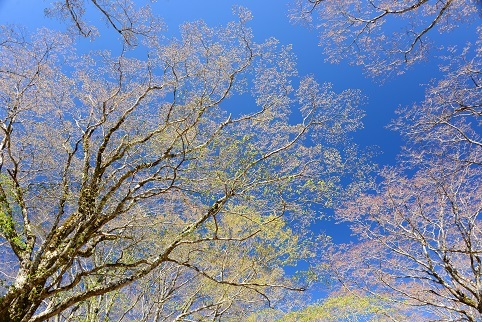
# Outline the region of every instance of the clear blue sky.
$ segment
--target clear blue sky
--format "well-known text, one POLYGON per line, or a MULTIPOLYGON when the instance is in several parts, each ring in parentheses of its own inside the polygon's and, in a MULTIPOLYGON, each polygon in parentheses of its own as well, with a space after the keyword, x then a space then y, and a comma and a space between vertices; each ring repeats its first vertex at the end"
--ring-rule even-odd
MULTIPOLYGON (((400 106, 407 106, 423 100, 425 88, 419 84, 428 84, 430 79, 439 76, 437 66, 434 62, 418 66, 404 75, 387 81, 382 85, 365 76, 359 67, 350 66, 345 63, 338 65, 324 64, 324 56, 315 30, 291 24, 288 17, 290 4, 295 1, 265 0, 159 0, 153 5, 157 13, 163 17, 170 34, 177 34, 178 26, 184 22, 200 19, 204 20, 210 25, 224 24, 232 19, 232 6, 236 4, 249 8, 253 13, 254 19, 251 24, 255 37, 259 41, 269 37, 274 37, 280 40, 282 44, 292 44, 294 53, 298 56, 298 68, 301 75, 312 73, 319 82, 332 82, 336 91, 352 88, 360 89, 367 98, 367 104, 362 108, 367 112, 364 120, 365 128, 355 133, 355 141, 362 146, 378 146, 382 154, 375 160, 381 165, 394 165, 402 143, 398 134, 385 128, 388 123, 395 117, 395 110, 400 106)), ((0 0, 0 24, 14 23, 24 25, 29 29, 35 29, 44 26, 58 26, 57 22, 43 17, 43 10, 51 1, 31 0, 0 0)), ((349 231, 346 226, 335 225, 331 222, 318 226, 334 237, 335 241, 339 242, 348 240, 349 231)), ((110 30, 107 38, 101 38, 106 41, 97 45, 105 46, 117 42, 117 34, 110 30)))
MULTIPOLYGON (((168 33, 176 34, 180 24, 187 21, 203 19, 210 25, 224 24, 232 19, 232 6, 238 4, 249 8, 253 13, 254 19, 251 24, 256 39, 260 41, 269 37, 274 37, 280 40, 282 44, 292 44, 294 51, 298 58, 298 67, 301 74, 313 74, 319 82, 333 82, 335 90, 339 91, 349 88, 361 89, 367 98, 367 104, 362 108, 367 111, 364 121, 365 129, 356 133, 356 141, 363 146, 378 145, 383 153, 377 161, 380 165, 393 164, 401 143, 398 134, 384 128, 394 116, 394 111, 399 106, 410 105, 423 99, 424 88, 419 84, 427 84, 432 77, 436 76, 437 67, 433 65, 418 66, 407 74, 389 81, 382 85, 365 76, 359 67, 349 66, 345 63, 334 65, 325 63, 323 54, 316 31, 290 23, 288 16, 291 1, 267 0, 220 0, 160 0, 153 5, 157 13, 162 16, 168 28, 168 33)), ((57 22, 43 17, 43 9, 48 6, 50 1, 34 0, 0 0, 0 24, 11 23, 19 24, 34 29, 44 26, 58 26, 57 22)), ((117 36, 111 29, 108 34, 110 41, 115 42, 117 36)), ((99 45, 105 46, 105 42, 99 45)))
MULTIPOLYGON (((254 19, 250 24, 258 41, 271 37, 279 39, 282 44, 292 44, 294 53, 298 56, 298 68, 301 75, 312 73, 319 82, 332 82, 336 91, 352 88, 360 89, 367 98, 367 104, 362 108, 367 112, 364 120, 365 128, 355 133, 355 141, 362 146, 379 146, 378 150, 382 152, 375 161, 381 165, 394 165, 402 143, 398 134, 385 128, 392 118, 396 118, 395 111, 399 106, 407 106, 423 100, 425 88, 420 84, 428 84, 431 79, 439 76, 437 64, 433 62, 422 65, 417 65, 414 69, 399 77, 389 80, 382 85, 365 76, 360 67, 349 66, 345 63, 333 65, 324 62, 324 58, 316 30, 310 30, 302 26, 293 26, 288 17, 290 6, 295 0, 158 0, 153 6, 158 14, 164 18, 169 34, 176 35, 180 24, 187 21, 202 19, 212 26, 223 24, 233 19, 232 8, 235 4, 245 6, 253 12, 254 19)), ((20 24, 29 29, 35 29, 43 26, 61 28, 56 21, 44 18, 43 9, 49 5, 50 1, 34 0, 0 0, 0 24, 20 24)), ((316 225, 314 229, 327 232, 337 242, 345 242, 350 239, 350 232, 346 225, 340 225, 325 221, 316 225)), ((108 47, 118 43, 117 34, 108 29, 101 41, 96 42, 95 46, 108 47)), ((314 292, 314 298, 322 297, 324 292, 314 292)), ((464 41, 464 33, 462 29, 457 37, 464 41)))
MULTIPOLYGON (((423 99, 424 89, 420 84, 427 84, 437 73, 437 66, 433 65, 419 66, 401 77, 390 80, 382 85, 365 76, 360 67, 350 66, 345 63, 335 65, 324 63, 324 57, 316 31, 291 23, 288 17, 290 6, 295 1, 265 0, 159 0, 153 5, 157 14, 161 15, 168 28, 168 34, 176 35, 179 27, 183 22, 202 19, 212 26, 223 24, 233 19, 232 10, 233 5, 243 5, 253 12, 254 19, 250 24, 258 41, 271 37, 279 39, 282 44, 292 44, 294 53, 298 56, 298 68, 301 75, 313 74, 319 82, 332 82, 336 91, 352 88, 360 89, 367 98, 367 104, 362 107, 367 113, 364 120, 365 128, 355 133, 355 141, 361 146, 378 146, 381 153, 376 162, 381 165, 394 164, 402 143, 398 134, 385 128, 391 119, 395 117, 395 109, 400 106, 410 105, 423 99)), ((20 24, 32 30, 44 26, 64 29, 55 21, 44 17, 44 9, 51 1, 33 0, 0 0, 0 24, 20 24)), ((349 232, 346 226, 334 225, 330 223, 324 223, 318 227, 334 237, 335 241, 346 241, 349 236, 349 232)), ((90 44, 84 39, 84 45, 105 47, 118 44, 117 34, 111 29, 104 32, 102 40, 90 44)))

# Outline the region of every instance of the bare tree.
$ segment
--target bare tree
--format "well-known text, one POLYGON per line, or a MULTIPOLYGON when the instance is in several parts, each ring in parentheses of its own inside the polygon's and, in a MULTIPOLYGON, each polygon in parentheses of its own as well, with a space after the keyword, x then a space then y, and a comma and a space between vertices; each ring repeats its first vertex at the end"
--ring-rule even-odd
POLYGON ((446 37, 441 44, 445 48, 436 55, 430 50, 432 44, 430 34, 434 34, 436 28, 443 33, 480 19, 480 1, 364 1, 356 0, 342 1, 320 0, 299 1, 299 8, 295 13, 298 18, 321 20, 321 40, 330 60, 336 62, 346 58, 357 64, 363 65, 373 76, 394 72, 402 72, 413 63, 426 59, 440 61, 442 76, 427 87, 427 93, 424 101, 412 107, 399 110, 401 117, 393 124, 395 129, 400 130, 410 140, 424 145, 418 152, 429 153, 433 149, 439 153, 443 150, 450 154, 449 150, 453 149, 465 155, 458 160, 465 158, 467 162, 481 163, 475 156, 480 154, 479 124, 481 95, 481 33, 480 28, 468 37, 466 41, 476 39, 473 43, 469 42, 460 50, 452 39, 446 37))
POLYGON ((471 0, 448 0, 438 1, 418 0, 396 1, 368 0, 300 0, 292 18, 310 22, 314 21, 321 34, 321 43, 331 62, 338 62, 342 59, 348 59, 353 63, 361 65, 373 75, 377 76, 394 72, 402 74, 405 68, 432 56, 431 51, 433 43, 429 35, 438 32, 447 32, 462 24, 478 20, 479 2, 471 0))
POLYGON ((105 51, 76 57, 67 36, 45 30, 29 37, 4 26, 0 41, 0 97, 1 101, 0 186, 1 272, 0 315, 4 321, 76 320, 78 316, 105 317, 121 320, 131 314, 136 319, 195 319, 199 314, 218 319, 227 312, 243 314, 260 306, 270 305, 289 290, 301 290, 303 285, 285 277, 283 267, 312 256, 311 245, 305 229, 316 215, 312 205, 329 203, 339 190, 340 177, 361 169, 362 161, 351 147, 337 149, 348 133, 359 127, 362 113, 356 108, 360 93, 348 90, 336 95, 328 85, 320 86, 310 77, 302 78, 296 91, 292 84, 297 74, 290 50, 271 39, 264 43, 255 43, 245 23, 251 18, 249 12, 239 9, 239 22, 230 23, 226 28, 213 29, 200 22, 185 24, 181 39, 152 41, 143 61, 123 52, 118 58, 105 51), (230 99, 234 94, 251 92, 256 101, 249 104, 230 99), (130 293, 128 302, 118 299, 130 293))
POLYGON ((350 288, 377 294, 396 302, 422 308, 424 320, 461 321, 479 321, 482 316, 482 263, 481 259, 482 247, 481 232, 482 226, 481 167, 455 162, 451 158, 433 159, 431 164, 419 165, 419 169, 410 178, 395 169, 387 169, 382 172, 383 180, 376 194, 367 194, 350 203, 338 212, 340 218, 351 223, 353 231, 360 240, 357 244, 341 246, 333 258, 334 268, 338 278, 350 288))
POLYGON ((136 46, 140 37, 154 37, 164 27, 160 18, 152 13, 148 0, 144 6, 140 7, 130 0, 65 0, 53 2, 49 7, 45 9, 45 14, 50 17, 56 18, 62 21, 66 21, 70 32, 85 37, 96 38, 99 34, 98 23, 86 20, 86 16, 95 17, 100 17, 110 27, 121 36, 122 40, 129 46, 136 46), (96 15, 91 13, 96 11, 96 15))
POLYGON ((482 141, 481 137, 480 118, 482 114, 482 53, 480 43, 482 39, 482 34, 479 29, 478 41, 474 44, 469 44, 461 49, 453 48, 450 53, 445 59, 445 63, 443 67, 444 75, 440 80, 435 81, 427 89, 424 101, 409 108, 399 110, 400 117, 392 124, 393 128, 403 133, 411 142, 416 144, 418 152, 427 155, 437 155, 455 156, 454 162, 464 162, 478 164, 482 163, 481 157, 482 141))
MULTIPOLYGON (((481 213, 480 184, 481 180, 480 105, 481 100, 480 79, 480 39, 460 50, 449 46, 442 69, 445 76, 429 85, 424 102, 400 111, 400 117, 392 126, 403 133, 408 140, 400 165, 381 171, 380 183, 375 189, 348 203, 337 212, 338 218, 349 223, 359 241, 353 244, 335 246, 330 268, 337 278, 350 290, 389 300, 397 305, 419 308, 419 320, 464 321, 479 321, 482 315, 481 270, 481 213)), ((461 24, 477 19, 478 3, 474 1, 352 1, 299 1, 302 19, 320 19, 322 41, 330 60, 335 62, 345 58, 363 66, 374 76, 395 72, 403 72, 405 68, 424 59, 436 59, 431 53, 431 35, 437 29, 442 32, 456 28, 461 24)))

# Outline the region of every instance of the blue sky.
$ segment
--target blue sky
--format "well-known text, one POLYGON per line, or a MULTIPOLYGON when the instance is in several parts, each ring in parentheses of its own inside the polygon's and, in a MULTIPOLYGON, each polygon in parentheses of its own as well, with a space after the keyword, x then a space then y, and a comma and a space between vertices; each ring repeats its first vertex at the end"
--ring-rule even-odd
MULTIPOLYGON (((336 91, 352 88, 360 89, 367 98, 365 107, 366 115, 364 120, 365 128, 355 134, 355 140, 362 146, 379 146, 379 150, 383 152, 376 161, 382 165, 394 163, 401 144, 398 134, 385 128, 391 119, 395 117, 395 109, 399 106, 410 105, 423 99, 424 89, 420 84, 426 84, 438 73, 435 64, 419 66, 400 77, 389 80, 383 84, 365 76, 361 68, 343 63, 336 65, 325 63, 322 48, 316 31, 290 22, 288 16, 292 1, 266 0, 261 1, 247 0, 207 0, 203 1, 189 0, 160 0, 153 5, 157 13, 162 16, 168 28, 168 34, 177 34, 178 26, 187 21, 202 19, 210 25, 224 24, 233 18, 232 6, 237 4, 249 8, 253 13, 254 19, 251 24, 256 40, 261 41, 269 37, 275 37, 283 44, 291 44, 298 59, 298 68, 301 75, 313 74, 319 82, 332 82, 336 91)), ((35 29, 42 26, 58 26, 57 22, 43 17, 43 9, 49 5, 49 1, 21 0, 0 0, 0 24, 13 23, 23 25, 30 29, 35 29)), ((116 42, 117 35, 111 29, 103 39, 102 46, 116 42)))
MULTIPOLYGON (((269 0, 165 0, 159 0, 154 4, 155 12, 162 16, 167 26, 169 34, 176 35, 179 25, 187 21, 203 19, 210 25, 224 24, 232 19, 232 6, 236 4, 249 8, 253 13, 254 19, 251 24, 255 37, 259 41, 269 37, 275 37, 283 44, 292 44, 294 52, 298 58, 298 68, 301 75, 312 74, 320 82, 332 82, 336 91, 352 88, 360 89, 367 98, 366 103, 362 108, 366 111, 365 128, 355 133, 355 141, 361 146, 377 146, 381 153, 375 161, 381 165, 394 165, 401 146, 402 141, 397 133, 386 129, 386 125, 395 117, 395 110, 400 106, 408 106, 423 100, 425 87, 420 84, 428 84, 432 78, 439 76, 437 62, 417 65, 405 74, 389 80, 382 84, 364 75, 362 68, 343 63, 336 65, 325 63, 323 53, 316 30, 311 30, 302 26, 292 24, 288 17, 291 1, 269 0)), ((30 29, 34 29, 44 26, 58 26, 56 21, 44 18, 43 9, 49 5, 49 1, 33 0, 0 0, 0 24, 13 23, 23 25, 30 29)), ((347 227, 325 222, 320 228, 326 230, 328 234, 333 236, 336 242, 347 241, 349 232, 347 227)), ((102 46, 114 44, 118 41, 116 34, 111 29, 102 39, 103 43, 97 43, 102 46)), ((463 43, 465 35, 469 38, 471 33, 464 29, 457 35, 441 36, 439 40, 444 41, 443 37, 458 37, 463 43)))
MULTIPOLYGON (((367 98, 363 108, 366 112, 363 129, 354 134, 355 140, 361 147, 378 146, 379 155, 375 160, 380 166, 395 165, 397 155, 401 150, 402 141, 398 133, 388 130, 386 127, 390 120, 396 117, 395 110, 401 106, 407 106, 423 101, 425 87, 421 84, 428 84, 430 80, 440 76, 436 60, 417 65, 405 74, 388 80, 383 84, 365 75, 361 67, 351 66, 345 62, 337 65, 325 63, 322 46, 319 42, 317 31, 298 25, 293 25, 288 18, 291 0, 282 1, 276 0, 158 0, 154 5, 157 13, 162 16, 168 28, 167 35, 177 35, 179 26, 184 22, 202 19, 212 26, 224 24, 233 19, 232 6, 236 4, 242 5, 252 10, 254 19, 250 24, 257 40, 261 41, 269 37, 274 37, 280 40, 281 44, 292 44, 293 50, 297 57, 298 67, 300 75, 311 74, 320 82, 332 82, 336 91, 352 88, 360 89, 367 98)), ((0 0, 0 24, 13 23, 23 25, 30 29, 34 29, 44 26, 59 28, 58 22, 43 17, 43 9, 49 5, 49 1, 35 0, 0 0)), ((344 224, 336 224, 332 221, 322 221, 313 226, 315 233, 325 231, 336 242, 345 242, 351 239, 348 227, 344 224)), ((111 30, 104 31, 104 36, 94 44, 101 47, 115 46, 119 44, 116 33, 111 30)), ((448 36, 451 43, 456 38, 461 43, 475 35, 469 29, 461 28, 457 34, 439 36, 439 41, 444 42, 448 36)), ((319 289, 311 293, 314 299, 323 298, 327 293, 319 289)), ((85 46, 93 45, 87 40, 82 40, 85 46)), ((298 268, 286 268, 289 273, 298 268)))
MULTIPOLYGON (((272 37, 279 39, 281 44, 291 44, 296 56, 300 75, 312 74, 320 82, 331 82, 337 92, 351 88, 360 89, 366 98, 366 104, 361 107, 365 110, 364 129, 354 132, 354 139, 362 148, 375 146, 380 153, 374 161, 381 166, 396 164, 397 156, 400 152, 403 142, 399 134, 386 128, 392 119, 396 117, 396 108, 410 106, 423 100, 426 86, 433 79, 440 77, 437 59, 416 65, 406 73, 397 77, 393 77, 382 83, 367 76, 360 66, 351 66, 346 62, 336 65, 324 62, 323 44, 320 44, 317 31, 300 25, 292 25, 288 16, 293 0, 158 0, 153 5, 157 14, 161 15, 168 28, 166 35, 177 36, 179 26, 184 22, 202 19, 210 26, 223 25, 233 19, 232 10, 233 5, 242 5, 251 10, 254 18, 250 25, 257 41, 272 37)), ((32 30, 44 26, 64 29, 58 22, 44 17, 43 9, 49 5, 51 0, 0 0, 0 24, 18 24, 32 30)), ((333 242, 340 243, 351 240, 349 228, 346 224, 336 224, 332 221, 322 221, 313 226, 314 233, 324 232, 333 237, 333 242)), ((456 39, 459 44, 463 44, 468 40, 474 39, 475 34, 471 28, 462 27, 451 34, 437 35, 436 31, 433 35, 439 43, 453 43, 456 39)), ((99 48, 119 46, 118 35, 111 29, 103 32, 103 37, 92 44, 86 39, 81 41, 85 49, 93 45, 99 48)), ((323 298, 327 293, 319 289, 312 292, 314 299, 323 298)), ((298 268, 287 268, 288 274, 298 268)))
MULTIPOLYGON (((153 4, 156 13, 162 16, 167 28, 167 35, 177 35, 179 26, 184 22, 202 19, 212 26, 221 25, 233 19, 232 10, 233 5, 241 5, 251 10, 254 18, 250 25, 258 42, 273 36, 283 44, 292 44, 297 60, 300 75, 312 74, 320 82, 332 82, 336 91, 352 88, 361 89, 367 103, 362 108, 367 112, 364 121, 364 129, 354 133, 355 140, 361 147, 376 146, 381 153, 375 161, 382 166, 394 164, 402 142, 398 133, 386 129, 386 125, 396 116, 395 111, 397 107, 410 105, 423 99, 424 89, 420 84, 427 84, 431 78, 436 76, 438 68, 434 63, 419 66, 400 77, 389 80, 382 85, 377 81, 365 76, 361 67, 350 66, 346 63, 335 65, 324 62, 323 50, 316 31, 300 25, 293 25, 290 21, 288 15, 294 1, 265 0, 261 1, 249 0, 206 0, 202 1, 192 0, 159 0, 153 4)), ((55 20, 44 18, 44 9, 51 1, 31 0, 0 0, 0 24, 18 24, 34 30, 43 26, 62 28, 55 20)), ((335 242, 344 242, 350 239, 347 225, 336 225, 331 222, 324 222, 314 226, 332 236, 335 242)), ((102 38, 93 43, 83 39, 83 45, 87 47, 96 46, 102 48, 119 45, 118 35, 112 29, 104 31, 102 38)))

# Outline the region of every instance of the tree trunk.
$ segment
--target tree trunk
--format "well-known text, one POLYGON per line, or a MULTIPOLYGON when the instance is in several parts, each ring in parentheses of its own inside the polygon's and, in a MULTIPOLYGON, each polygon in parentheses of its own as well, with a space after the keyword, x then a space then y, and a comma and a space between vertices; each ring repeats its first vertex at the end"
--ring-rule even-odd
POLYGON ((40 294, 43 288, 43 283, 36 283, 32 284, 29 278, 30 273, 28 269, 20 268, 14 286, 8 291, 6 295, 0 298, 0 322, 14 322, 27 321, 35 312, 41 303, 40 294))

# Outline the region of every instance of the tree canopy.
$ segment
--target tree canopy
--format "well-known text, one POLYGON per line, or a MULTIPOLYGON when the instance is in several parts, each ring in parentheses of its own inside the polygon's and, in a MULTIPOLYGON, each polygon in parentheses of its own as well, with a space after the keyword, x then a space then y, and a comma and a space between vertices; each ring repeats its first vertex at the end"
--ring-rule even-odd
MULTIPOLYGON (((257 44, 246 24, 250 18, 248 10, 237 8, 237 20, 224 27, 211 28, 201 21, 186 23, 181 29, 181 39, 167 39, 150 32, 143 59, 131 54, 131 46, 125 46, 119 56, 104 50, 77 55, 73 36, 44 29, 35 34, 25 35, 14 28, 4 26, 0 41, 0 96, 1 100, 0 189, 2 255, 6 260, 1 263, 0 315, 4 321, 83 320, 95 321, 117 319, 166 320, 241 318, 262 307, 270 306, 306 286, 307 280, 290 278, 283 268, 314 257, 318 242, 310 237, 306 228, 317 215, 316 205, 328 205, 340 190, 340 179, 357 171, 355 165, 361 162, 346 136, 361 126, 360 93, 351 89, 336 94, 329 84, 317 84, 312 76, 298 78, 290 48, 272 39, 257 44), (233 97, 249 92, 253 98, 248 106, 241 106, 233 97)), ((59 10, 80 10, 82 3, 66 2, 59 10)), ((70 11, 81 34, 88 34, 74 11, 70 11)))
POLYGON ((168 35, 161 16, 150 1, 113 0, 64 0, 48 4, 44 15, 59 22, 57 30, 42 28, 35 32, 15 25, 0 25, 0 321, 306 321, 480 321, 482 316, 481 199, 481 29, 472 22, 480 20, 480 0, 416 0, 396 1, 366 0, 292 0, 290 17, 317 28, 327 60, 335 64, 344 60, 363 67, 373 79, 386 81, 429 63, 438 64, 440 71, 426 86, 425 96, 419 102, 397 108, 398 117, 388 125, 405 139, 397 163, 373 167, 369 147, 358 148, 351 136, 362 127, 363 112, 358 107, 366 101, 359 89, 334 90, 332 83, 317 82, 318 74, 299 75, 293 48, 273 38, 258 40, 251 29, 251 11, 236 5, 231 23, 212 26, 201 20, 182 23, 178 36, 168 35), (352 229, 352 242, 335 242, 317 226, 324 211, 352 229), (322 280, 323 299, 308 301, 301 292, 322 280), (462 28, 470 35, 465 39, 442 37, 462 28), (119 36, 115 48, 103 44, 106 34, 119 36))
POLYGON ((479 321, 482 313, 480 287, 481 283, 480 232, 481 226, 480 181, 480 103, 482 99, 480 76, 480 27, 470 38, 477 39, 458 48, 455 39, 445 38, 443 50, 435 46, 436 30, 445 33, 479 19, 480 2, 473 1, 300 1, 301 9, 297 16, 320 21, 321 40, 329 43, 325 50, 332 61, 345 58, 362 65, 374 76, 395 72, 402 73, 417 62, 441 59, 440 69, 442 76, 428 84, 424 101, 398 109, 399 117, 390 126, 401 133, 406 141, 399 163, 379 170, 379 183, 370 190, 337 209, 337 219, 349 223, 358 241, 350 245, 336 245, 332 254, 330 273, 350 290, 391 299, 421 313, 420 320, 467 321, 479 321))
POLYGON ((446 34, 460 26, 477 20, 480 12, 480 1, 466 0, 445 0, 441 1, 419 0, 396 1, 376 0, 297 0, 297 6, 292 15, 292 19, 310 22, 320 31, 320 42, 330 62, 338 62, 342 59, 348 59, 353 63, 360 65, 373 75, 378 77, 389 74, 405 72, 406 68, 422 61, 433 58, 440 46, 453 45, 452 41, 446 41, 442 44, 435 41, 437 32, 446 34))

